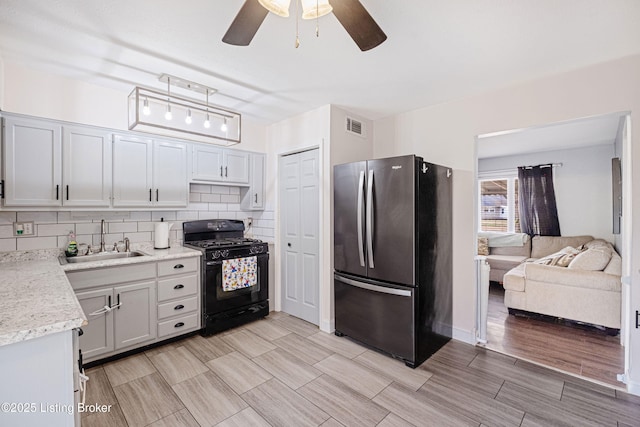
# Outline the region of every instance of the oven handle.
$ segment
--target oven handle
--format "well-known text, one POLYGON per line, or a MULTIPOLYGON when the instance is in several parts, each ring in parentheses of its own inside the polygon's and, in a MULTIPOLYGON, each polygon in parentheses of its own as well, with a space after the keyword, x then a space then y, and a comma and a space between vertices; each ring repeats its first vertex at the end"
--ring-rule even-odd
MULTIPOLYGON (((248 257, 255 256, 259 259, 264 258, 264 257, 268 258, 269 253, 262 253, 258 254, 251 254, 244 256, 230 258, 226 258, 226 260, 228 260, 238 258, 246 258, 248 257)), ((219 260, 215 261, 207 261, 204 265, 208 267, 211 266, 215 266, 222 265, 223 260, 219 260)))

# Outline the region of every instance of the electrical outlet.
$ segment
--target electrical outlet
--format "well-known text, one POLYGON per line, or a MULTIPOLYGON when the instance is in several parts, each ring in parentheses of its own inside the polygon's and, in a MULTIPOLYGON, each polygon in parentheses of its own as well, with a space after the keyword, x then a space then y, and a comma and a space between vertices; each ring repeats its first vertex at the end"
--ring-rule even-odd
POLYGON ((248 217, 247 219, 246 217, 246 225, 247 227, 251 227, 253 224, 253 219, 252 217, 248 217))
POLYGON ((14 236, 22 236, 33 235, 34 233, 34 224, 33 220, 28 222, 18 222, 14 223, 14 236))

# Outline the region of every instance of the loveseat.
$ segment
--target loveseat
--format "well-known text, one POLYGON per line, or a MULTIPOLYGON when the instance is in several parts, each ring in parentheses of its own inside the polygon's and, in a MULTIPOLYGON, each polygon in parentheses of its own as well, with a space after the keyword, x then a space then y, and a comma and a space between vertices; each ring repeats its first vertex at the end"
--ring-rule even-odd
MULTIPOLYGON (((542 236, 534 236, 530 241, 530 256, 505 273, 501 280, 505 290, 504 304, 512 313, 516 310, 537 313, 615 329, 620 329, 621 297, 621 258, 609 242, 589 236, 560 237, 542 236)), ((492 255, 498 255, 497 271, 507 266, 504 256, 524 257, 527 245, 520 246, 498 248, 493 247, 487 259, 493 270, 492 255)))

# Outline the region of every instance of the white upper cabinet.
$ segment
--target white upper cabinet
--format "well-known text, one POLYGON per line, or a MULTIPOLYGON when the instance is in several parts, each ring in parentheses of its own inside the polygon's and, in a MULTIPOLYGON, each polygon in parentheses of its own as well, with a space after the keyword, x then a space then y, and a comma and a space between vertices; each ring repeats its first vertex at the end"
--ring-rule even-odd
POLYGON ((158 141, 144 138, 121 135, 116 135, 113 144, 113 207, 185 207, 188 202, 187 171, 187 147, 185 143, 158 141))
POLYGON ((208 181, 241 184, 249 184, 249 153, 240 151, 202 145, 194 144, 192 150, 192 180, 201 181, 208 181))
POLYGON ((222 181, 224 176, 223 155, 223 149, 215 147, 205 146, 193 144, 192 149, 192 154, 193 158, 192 163, 192 179, 196 180, 213 181, 222 181))
POLYGON ((59 207, 63 206, 78 207, 109 207, 111 193, 111 166, 110 133, 89 127, 61 125, 44 120, 7 117, 4 121, 4 146, 3 167, 5 174, 5 206, 59 207))
POLYGON ((232 150, 225 150, 224 157, 225 168, 224 181, 236 183, 249 183, 249 153, 232 150))
POLYGON ((265 172, 265 155, 257 153, 250 153, 249 161, 250 163, 250 168, 249 187, 241 190, 241 208, 244 210, 264 210, 265 208, 264 204, 265 188, 264 176, 265 172))
POLYGON ((67 206, 100 207, 109 207, 111 194, 111 168, 112 164, 111 141, 111 133, 86 127, 74 126, 63 126, 63 160, 62 165, 63 174, 62 205, 67 206))
POLYGON ((60 206, 62 202, 61 197, 61 125, 34 119, 12 118, 4 118, 3 137, 4 201, 4 206, 60 206))
POLYGON ((113 143, 113 207, 151 207, 153 198, 152 154, 153 140, 123 135, 115 135, 113 143))
POLYGON ((187 148, 186 144, 163 141, 154 141, 153 168, 153 182, 155 190, 155 202, 156 206, 171 207, 186 207, 188 199, 187 153, 187 148))

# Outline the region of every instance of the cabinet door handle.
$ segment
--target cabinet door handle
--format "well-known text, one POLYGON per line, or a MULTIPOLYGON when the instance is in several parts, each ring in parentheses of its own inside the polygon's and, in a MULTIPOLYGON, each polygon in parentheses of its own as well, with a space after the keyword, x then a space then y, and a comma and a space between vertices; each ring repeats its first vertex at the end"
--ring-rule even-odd
POLYGON ((150 187, 149 192, 149 202, 153 201, 152 200, 152 190, 150 187))
POLYGON ((184 268, 184 265, 180 264, 176 264, 173 268, 176 269, 180 269, 184 268))
POLYGON ((69 198, 69 185, 66 185, 66 199, 68 202, 69 198))
POLYGON ((184 305, 180 305, 182 304, 176 306, 175 305, 174 310, 179 310, 184 309, 184 305))
POLYGON ((56 185, 56 200, 59 200, 59 185, 56 185))
POLYGON ((175 324, 174 327, 177 328, 182 327, 184 326, 184 322, 179 322, 175 324))
POLYGON ((179 285, 175 285, 174 288, 176 290, 185 288, 184 287, 184 285, 182 284, 177 284, 179 285))
POLYGON ((156 189, 156 200, 158 203, 159 199, 159 189, 156 189))
POLYGON ((228 175, 228 167, 225 166, 225 177, 229 176, 228 175))
POLYGON ((220 166, 220 176, 223 177, 223 166, 220 166))
POLYGON ((258 201, 258 196, 256 192, 254 198, 255 196, 255 203, 259 202, 258 201))

